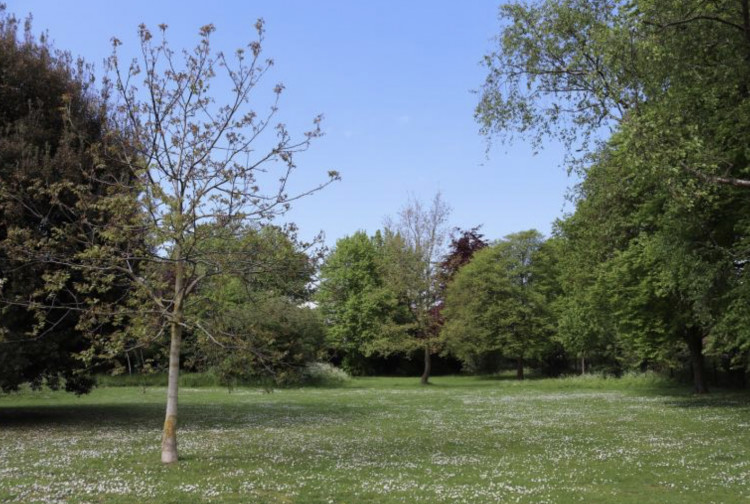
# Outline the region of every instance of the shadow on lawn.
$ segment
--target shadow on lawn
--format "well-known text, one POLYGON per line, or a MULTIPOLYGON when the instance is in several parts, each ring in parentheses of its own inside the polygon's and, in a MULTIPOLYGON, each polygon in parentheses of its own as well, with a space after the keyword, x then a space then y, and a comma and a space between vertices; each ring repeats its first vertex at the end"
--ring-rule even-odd
POLYGON ((107 425, 115 426, 130 425, 135 426, 142 423, 152 423, 162 412, 163 408, 158 408, 156 404, 142 405, 118 405, 114 404, 94 405, 80 405, 17 406, 0 407, 0 428, 9 427, 40 427, 49 425, 82 427, 107 425))
POLYGON ((664 402, 667 406, 686 409, 712 409, 716 408, 741 409, 750 409, 750 395, 746 392, 720 392, 715 394, 699 395, 693 395, 685 397, 675 398, 671 398, 664 402))
MULTIPOLYGON (((359 410, 340 406, 333 408, 327 407, 301 406, 297 403, 253 403, 233 404, 180 404, 180 429, 201 428, 265 428, 269 427, 284 428, 305 425, 317 425, 351 419, 365 414, 359 410)), ((148 404, 53 405, 43 406, 0 406, 0 428, 74 427, 78 429, 94 429, 120 427, 132 429, 160 427, 164 417, 164 405, 152 403, 148 404)))

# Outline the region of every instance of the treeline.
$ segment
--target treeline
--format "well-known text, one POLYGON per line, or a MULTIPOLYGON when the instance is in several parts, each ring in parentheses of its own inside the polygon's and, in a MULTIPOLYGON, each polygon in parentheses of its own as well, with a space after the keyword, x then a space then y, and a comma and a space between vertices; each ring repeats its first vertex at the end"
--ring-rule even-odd
MULTIPOLYGON (((575 190, 576 212, 557 223, 552 237, 544 242, 534 231, 510 235, 480 253, 450 281, 432 319, 438 334, 431 349, 459 357, 469 369, 489 351, 515 361, 520 378, 524 360, 557 361, 563 370, 618 372, 651 369, 672 374, 690 373, 696 392, 706 392, 709 375, 717 382, 745 386, 750 350, 750 295, 747 264, 750 257, 750 156, 747 149, 750 117, 750 5, 747 0, 699 1, 546 1, 504 4, 500 9, 502 24, 496 49, 484 58, 488 73, 475 114, 486 136, 508 142, 520 134, 539 148, 552 139, 568 147, 567 167, 583 180, 575 190)), ((348 330, 361 322, 332 310, 328 316, 348 330)), ((377 338, 363 343, 367 352, 390 353, 394 345, 383 346, 377 338)))
MULTIPOLYGON (((155 99, 140 102, 133 87, 141 68, 119 64, 115 39, 109 77, 97 91, 90 68, 19 28, 19 21, 0 9, 0 269, 2 304, 0 340, 0 387, 7 392, 26 382, 84 392, 93 387, 93 373, 169 372, 175 411, 178 370, 211 371, 227 383, 261 377, 294 383, 309 362, 330 360, 357 374, 420 372, 424 384, 434 372, 488 373, 508 368, 522 379, 529 366, 547 375, 593 372, 616 374, 639 369, 692 377, 696 392, 707 392, 709 382, 744 387, 750 359, 750 239, 750 152, 750 9, 747 1, 573 1, 505 4, 498 48, 485 58, 488 74, 476 113, 485 134, 507 140, 519 132, 540 146, 552 138, 569 147, 568 165, 582 180, 574 192, 576 211, 557 222, 550 238, 530 229, 489 241, 476 229, 448 231, 449 208, 438 194, 428 205, 412 200, 372 236, 361 231, 341 239, 325 257, 297 239, 294 229, 271 224, 294 200, 323 188, 325 183, 297 195, 286 194, 287 181, 296 166, 293 156, 321 134, 319 119, 296 141, 280 122, 272 149, 249 167, 232 161, 254 153, 251 143, 274 120, 276 106, 261 120, 253 110, 235 118, 241 107, 220 109, 229 116, 187 123, 178 118, 203 114, 214 103, 206 84, 226 62, 209 50, 213 26, 205 25, 185 71, 172 72, 174 53, 142 26, 139 35, 145 65, 153 68, 144 90, 155 99), (280 168, 279 185, 264 192, 258 187, 262 172, 280 168)), ((248 89, 235 88, 241 105, 262 74, 263 22, 257 22, 258 40, 236 55, 248 89)))
POLYGON ((664 206, 653 217, 670 225, 643 230, 645 220, 633 213, 618 214, 610 197, 623 202, 622 193, 611 186, 606 192, 594 186, 599 170, 594 168, 582 188, 588 191, 571 216, 557 222, 554 235, 546 239, 536 230, 522 231, 494 241, 486 240, 478 229, 456 230, 440 262, 432 263, 397 230, 387 227, 370 236, 361 231, 339 240, 321 268, 319 289, 314 296, 327 327, 326 353, 352 374, 414 374, 421 369, 424 383, 430 377, 432 357, 441 364, 439 373, 489 374, 511 368, 523 380, 527 366, 546 376, 595 372, 616 376, 626 373, 652 371, 685 381, 692 380, 696 391, 707 392, 709 384, 745 388, 749 354, 743 343, 744 311, 739 305, 744 286, 739 266, 728 256, 717 253, 716 244, 696 241, 700 230, 717 224, 709 222, 680 227, 664 206), (640 229, 635 232, 624 225, 629 221, 640 229))

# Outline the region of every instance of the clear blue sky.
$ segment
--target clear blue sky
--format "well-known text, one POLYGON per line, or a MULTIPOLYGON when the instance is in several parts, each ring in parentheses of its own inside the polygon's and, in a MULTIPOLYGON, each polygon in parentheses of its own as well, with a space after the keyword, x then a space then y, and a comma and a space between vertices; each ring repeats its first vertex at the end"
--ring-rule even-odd
POLYGON ((143 21, 154 29, 161 22, 169 24, 169 39, 172 47, 191 47, 197 40, 198 27, 210 22, 216 25, 215 47, 228 53, 254 39, 254 20, 263 16, 267 29, 264 53, 276 61, 268 82, 284 82, 286 89, 280 111, 292 130, 302 131, 312 117, 323 112, 325 135, 299 159, 300 171, 295 181, 301 187, 323 179, 328 169, 340 171, 344 180, 296 205, 289 215, 307 239, 323 229, 328 244, 361 228, 373 232, 381 226, 385 216, 395 214, 411 195, 428 201, 439 190, 452 208, 451 225, 467 228, 482 224, 485 235, 492 240, 522 229, 536 228, 548 235, 552 221, 573 208, 565 200, 566 188, 573 183, 561 165, 563 151, 553 144, 534 157, 531 148, 520 141, 509 147, 495 147, 487 156, 485 140, 480 137, 472 115, 477 98, 471 91, 479 88, 485 75, 479 61, 493 46, 493 38, 499 31, 498 0, 473 0, 468 2, 379 0, 370 2, 336 0, 238 1, 110 1, 6 0, 8 11, 22 17, 33 14, 35 31, 48 30, 55 46, 85 58, 101 70, 103 60, 110 52, 109 38, 116 36, 124 42, 125 51, 136 46, 136 26, 143 21))

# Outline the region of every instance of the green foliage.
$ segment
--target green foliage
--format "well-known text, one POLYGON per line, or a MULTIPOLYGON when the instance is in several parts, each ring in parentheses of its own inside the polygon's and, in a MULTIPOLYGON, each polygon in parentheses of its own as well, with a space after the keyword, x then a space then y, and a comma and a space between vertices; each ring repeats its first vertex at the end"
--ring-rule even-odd
POLYGON ((269 298, 259 302, 243 304, 223 311, 212 323, 209 329, 214 336, 198 334, 198 345, 207 354, 209 362, 219 360, 213 367, 220 379, 228 384, 251 377, 271 376, 276 383, 297 382, 305 364, 318 358, 323 345, 324 329, 316 311, 309 308, 303 308, 284 298, 269 298), (211 347, 216 344, 220 347, 212 352, 211 347))
MULTIPOLYGON (((539 251, 542 244, 542 234, 533 230, 508 235, 504 240, 477 252, 469 263, 460 269, 447 289, 444 309, 445 323, 441 335, 449 352, 466 362, 483 353, 498 351, 501 355, 518 361, 521 366, 523 359, 538 356, 548 341, 552 327, 552 321, 547 299, 537 283, 537 275, 534 270, 534 257, 539 251)), ((522 367, 519 368, 519 377, 522 377, 522 367)))
POLYGON ((114 154, 126 155, 127 149, 113 145, 111 139, 118 135, 107 126, 107 104, 94 95, 91 70, 83 61, 74 61, 69 54, 51 49, 45 38, 35 41, 28 20, 21 37, 18 32, 19 21, 0 6, 0 209, 0 276, 2 280, 2 327, 0 331, 0 389, 13 390, 21 383, 64 385, 67 390, 82 394, 92 387, 91 366, 96 362, 89 358, 98 343, 112 335, 125 321, 124 316, 114 316, 99 307, 108 304, 121 307, 128 290, 118 273, 100 266, 139 246, 142 239, 137 225, 115 232, 118 223, 134 224, 136 200, 128 171, 111 159, 114 154))
POLYGON ((260 229, 250 228, 242 231, 238 236, 208 235, 203 239, 195 255, 199 257, 204 253, 223 257, 226 264, 221 268, 222 274, 212 275, 203 282, 195 300, 186 307, 186 314, 196 320, 196 329, 185 350, 186 364, 189 368, 213 371, 222 383, 231 386, 264 377, 280 383, 298 381, 306 363, 316 359, 323 345, 324 329, 318 311, 304 306, 309 297, 308 290, 315 264, 289 233, 280 228, 268 226, 260 229))
POLYGON ((414 323, 406 302, 409 275, 415 260, 398 236, 388 233, 384 236, 379 232, 371 238, 363 232, 358 232, 353 235, 338 240, 335 247, 321 267, 319 288, 315 296, 327 326, 327 342, 330 348, 341 354, 350 370, 358 355, 367 356, 377 353, 385 356, 403 349, 402 343, 406 338, 414 323))
POLYGON ((617 134, 601 149, 580 188, 576 212, 558 225, 562 248, 559 272, 563 294, 556 303, 559 321, 558 336, 570 353, 588 359, 614 371, 633 368, 678 369, 688 363, 686 350, 690 349, 693 369, 701 370, 695 359, 702 359, 700 346, 711 338, 719 321, 726 316, 726 299, 733 281, 731 252, 735 238, 732 228, 742 220, 736 209, 746 205, 735 187, 709 186, 689 199, 679 182, 690 183, 687 174, 667 185, 654 173, 648 174, 637 168, 642 161, 640 151, 631 149, 630 136, 617 134))
POLYGON ((569 146, 586 152, 602 126, 630 128, 639 146, 638 154, 651 160, 640 168, 646 172, 655 171, 665 180, 690 172, 697 186, 702 181, 732 183, 731 178, 750 175, 744 146, 750 124, 750 97, 745 84, 750 70, 750 25, 745 20, 746 0, 722 0, 714 2, 672 0, 666 1, 644 0, 571 0, 564 2, 549 0, 532 3, 509 3, 500 8, 505 23, 496 50, 485 57, 488 73, 476 114, 486 134, 506 137, 514 131, 531 133, 538 144, 555 135, 569 146))
POLYGON ((538 145, 551 136, 580 153, 570 166, 586 178, 579 189, 576 213, 561 223, 562 252, 558 268, 562 296, 554 303, 559 321, 558 336, 569 352, 622 366, 677 366, 688 343, 698 391, 702 387, 702 345, 732 355, 738 366, 743 362, 746 344, 742 278, 748 250, 746 236, 750 166, 746 139, 750 130, 750 95, 747 84, 750 73, 750 8, 747 0, 689 1, 618 0, 511 3, 500 8, 505 21, 497 49, 486 58, 488 73, 476 113, 485 134, 508 139, 515 132, 530 134, 538 145))
POLYGON ((351 376, 343 370, 328 363, 320 362, 308 363, 304 370, 300 382, 306 385, 311 385, 325 387, 338 387, 343 386, 351 382, 351 376))
MULTIPOLYGON (((168 377, 166 373, 151 373, 149 374, 115 375, 97 375, 96 382, 98 387, 139 387, 145 392, 146 387, 166 387, 168 377)), ((224 385, 214 373, 207 372, 205 373, 183 373, 180 377, 180 386, 193 388, 200 387, 220 387, 224 385)))
POLYGON ((587 144, 592 134, 603 124, 621 118, 633 103, 640 100, 640 88, 634 85, 631 68, 633 64, 629 41, 630 11, 624 3, 616 0, 573 0, 562 2, 550 0, 533 3, 517 2, 502 5, 499 13, 504 23, 497 50, 485 56, 484 64, 489 69, 475 113, 484 134, 506 137, 516 131, 529 136, 538 147, 554 135, 568 145, 587 144))

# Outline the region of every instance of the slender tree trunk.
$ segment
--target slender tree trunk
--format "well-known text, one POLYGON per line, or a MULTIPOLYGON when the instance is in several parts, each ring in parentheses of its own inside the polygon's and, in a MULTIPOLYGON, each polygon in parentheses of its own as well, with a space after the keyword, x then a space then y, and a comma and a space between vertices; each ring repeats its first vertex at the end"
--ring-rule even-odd
POLYGON ((421 376, 420 383, 423 385, 428 385, 431 372, 431 354, 430 349, 428 345, 426 345, 424 351, 424 370, 421 376))
POLYGON ((177 449, 177 438, 176 438, 177 426, 178 387, 180 351, 182 327, 176 322, 171 326, 171 335, 167 397, 166 415, 163 432, 161 461, 164 463, 173 463, 178 460, 177 449))
POLYGON ((586 373, 586 367, 585 354, 582 353, 581 356, 581 375, 585 375, 586 373))
POLYGON ((695 328, 689 328, 687 335, 687 343, 689 348, 694 382, 694 392, 699 394, 708 393, 708 389, 706 385, 704 369, 703 348, 703 344, 702 335, 699 329, 695 328))
MULTIPOLYGON (((183 295, 184 273, 183 265, 177 261, 175 269, 175 295, 172 313, 172 319, 170 323, 171 337, 169 359, 169 366, 166 413, 162 441, 161 462, 166 463, 174 463, 178 461, 177 444, 177 423, 178 391, 180 356, 180 351, 182 332, 181 324, 183 312, 183 295)), ((180 256, 180 247, 176 246, 176 257, 180 256)))
POLYGON ((517 360, 517 372, 516 376, 517 380, 523 380, 524 378, 524 362, 523 357, 518 357, 517 360))
POLYGON ((126 351, 126 357, 128 369, 128 372, 129 376, 132 376, 132 369, 131 362, 128 351, 126 351))

